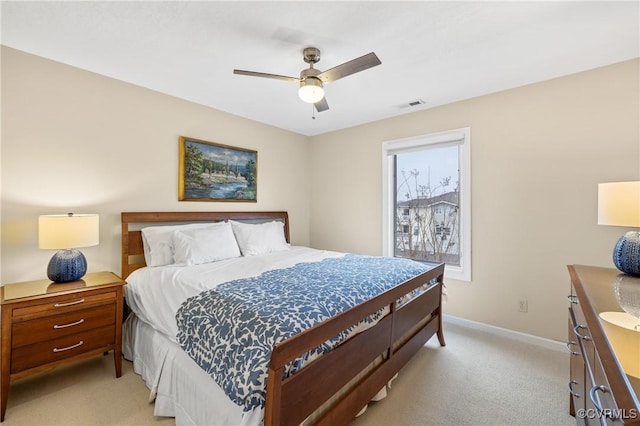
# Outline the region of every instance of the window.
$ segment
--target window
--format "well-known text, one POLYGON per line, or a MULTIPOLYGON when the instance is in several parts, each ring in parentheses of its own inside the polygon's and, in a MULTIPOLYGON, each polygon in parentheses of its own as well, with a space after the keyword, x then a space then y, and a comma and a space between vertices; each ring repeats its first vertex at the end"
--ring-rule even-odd
POLYGON ((383 147, 383 220, 384 224, 383 255, 410 258, 421 261, 444 263, 447 277, 467 281, 471 281, 470 200, 470 128, 463 128, 418 137, 384 142, 383 147))

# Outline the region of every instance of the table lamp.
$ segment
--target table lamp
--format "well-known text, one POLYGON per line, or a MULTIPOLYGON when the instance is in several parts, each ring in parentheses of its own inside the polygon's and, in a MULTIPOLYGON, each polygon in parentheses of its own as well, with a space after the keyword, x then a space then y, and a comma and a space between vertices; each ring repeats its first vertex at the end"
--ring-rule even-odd
POLYGON ((87 268, 86 258, 77 248, 97 245, 99 241, 99 216, 95 214, 76 214, 70 213, 61 215, 39 215, 39 249, 56 249, 60 250, 51 258, 47 268, 47 277, 54 282, 60 283, 79 280, 85 275, 87 268))
MULTIPOLYGON (((640 181, 602 183, 598 185, 598 224, 640 228, 640 181)), ((619 270, 629 275, 640 276, 640 231, 629 231, 618 240, 614 247, 613 254, 613 262, 619 270)))

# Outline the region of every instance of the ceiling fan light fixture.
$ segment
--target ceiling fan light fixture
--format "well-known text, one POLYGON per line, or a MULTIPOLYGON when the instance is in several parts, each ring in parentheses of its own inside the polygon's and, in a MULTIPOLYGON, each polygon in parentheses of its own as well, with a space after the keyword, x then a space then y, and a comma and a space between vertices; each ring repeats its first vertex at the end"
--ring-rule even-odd
POLYGON ((320 50, 314 47, 308 47, 303 50, 303 58, 305 62, 309 64, 309 68, 303 69, 300 73, 299 78, 283 75, 273 74, 244 70, 234 69, 234 74, 275 79, 298 83, 300 85, 299 92, 299 96, 304 102, 313 104, 316 111, 320 112, 328 110, 329 106, 326 100, 323 85, 325 83, 331 83, 337 80, 381 64, 381 62, 374 52, 367 54, 336 66, 323 72, 313 67, 320 59, 320 50))
POLYGON ((318 102, 324 98, 324 92, 323 85, 321 80, 315 77, 308 77, 300 82, 300 86, 298 94, 301 99, 305 102, 314 104, 318 102))

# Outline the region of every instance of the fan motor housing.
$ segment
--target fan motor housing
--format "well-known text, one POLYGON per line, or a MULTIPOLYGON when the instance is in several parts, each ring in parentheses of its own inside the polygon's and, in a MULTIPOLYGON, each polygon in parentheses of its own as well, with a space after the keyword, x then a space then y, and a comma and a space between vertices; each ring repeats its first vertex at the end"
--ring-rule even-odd
POLYGON ((308 77, 312 77, 317 78, 317 76, 321 73, 319 70, 312 68, 308 68, 310 69, 305 69, 300 72, 300 77, 301 81, 306 79, 308 77))
POLYGON ((310 76, 305 78, 301 79, 300 83, 300 87, 309 86, 314 86, 318 87, 323 88, 323 83, 319 78, 312 76, 310 76))

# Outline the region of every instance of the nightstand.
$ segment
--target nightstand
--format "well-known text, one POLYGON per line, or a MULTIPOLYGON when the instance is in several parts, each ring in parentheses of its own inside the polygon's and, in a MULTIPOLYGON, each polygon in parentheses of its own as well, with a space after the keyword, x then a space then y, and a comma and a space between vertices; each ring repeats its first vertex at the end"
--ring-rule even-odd
POLYGON ((4 421, 10 382, 23 377, 38 373, 97 354, 113 351, 116 377, 121 377, 122 357, 123 280, 111 272, 88 273, 81 280, 67 283, 53 283, 48 280, 42 280, 8 284, 0 288, 1 340, 1 412, 0 421, 4 421))

